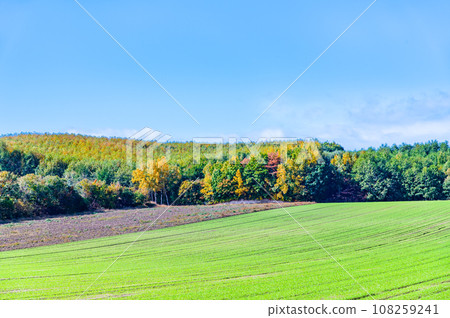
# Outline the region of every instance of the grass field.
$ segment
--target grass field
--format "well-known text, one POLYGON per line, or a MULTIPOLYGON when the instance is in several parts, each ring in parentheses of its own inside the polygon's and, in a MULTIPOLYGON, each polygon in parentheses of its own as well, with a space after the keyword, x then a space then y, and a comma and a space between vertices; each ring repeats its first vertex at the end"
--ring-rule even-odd
POLYGON ((145 232, 102 277, 84 294, 85 289, 141 234, 136 233, 63 244, 4 252, 0 252, 0 299, 69 298, 120 298, 143 299, 371 299, 360 285, 370 292, 375 299, 450 299, 450 201, 433 202, 361 203, 320 204, 287 208, 294 218, 304 226, 314 238, 324 246, 358 282, 358 284, 283 210, 271 210, 145 232))
MULTIPOLYGON (((160 206, 148 208, 126 209, 86 212, 75 215, 62 215, 49 218, 22 219, 18 222, 0 224, 0 252, 5 251, 79 241, 97 238, 124 234, 194 223, 231 216, 278 208, 280 204, 272 203, 263 203, 259 204, 223 204, 192 206, 173 206, 168 211, 166 206, 160 206)), ((300 202, 290 203, 282 202, 283 207, 294 206, 315 203, 307 202, 300 202)))

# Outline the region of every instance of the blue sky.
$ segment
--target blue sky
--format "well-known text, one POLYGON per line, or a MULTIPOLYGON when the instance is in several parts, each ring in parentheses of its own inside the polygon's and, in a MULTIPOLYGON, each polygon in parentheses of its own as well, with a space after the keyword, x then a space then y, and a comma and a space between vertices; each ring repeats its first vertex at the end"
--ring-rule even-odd
POLYGON ((337 38, 372 1, 194 1, 98 1, 79 0, 84 7, 199 121, 199 126, 93 22, 74 1, 0 1, 0 134, 28 131, 45 132, 66 132, 125 137, 146 126, 172 135, 175 140, 190 140, 195 137, 217 137, 240 136, 255 139, 259 137, 312 137, 339 142, 349 149, 395 143, 450 139, 450 18, 450 1, 378 0, 255 124, 250 125, 261 113, 328 45, 337 38))

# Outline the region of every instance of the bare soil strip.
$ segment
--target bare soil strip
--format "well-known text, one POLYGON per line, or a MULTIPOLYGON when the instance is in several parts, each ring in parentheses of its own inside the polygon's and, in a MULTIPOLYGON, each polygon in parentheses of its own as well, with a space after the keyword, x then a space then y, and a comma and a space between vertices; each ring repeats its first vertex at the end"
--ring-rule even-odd
MULTIPOLYGON (((142 231, 146 230, 151 223, 162 213, 166 210, 168 206, 160 206, 152 208, 115 210, 101 211, 80 215, 63 216, 43 219, 28 220, 12 223, 0 224, 0 251, 12 250, 70 242, 142 231)), ((259 203, 255 204, 225 204, 198 206, 172 206, 148 230, 204 221, 214 219, 272 209, 276 209, 280 207, 278 203, 259 203)), ((284 207, 313 204, 309 202, 296 202, 294 203, 279 203, 284 207)))

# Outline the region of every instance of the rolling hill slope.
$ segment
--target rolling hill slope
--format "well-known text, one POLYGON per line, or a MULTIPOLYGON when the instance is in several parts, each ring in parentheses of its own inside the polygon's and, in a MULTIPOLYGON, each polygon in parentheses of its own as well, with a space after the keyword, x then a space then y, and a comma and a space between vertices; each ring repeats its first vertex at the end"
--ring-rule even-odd
POLYGON ((146 232, 142 235, 138 233, 43 247, 4 252, 0 253, 0 299, 25 299, 44 298, 48 299, 101 298, 179 299, 371 299, 366 290, 376 299, 450 299, 450 201, 431 202, 404 202, 320 204, 288 208, 289 213, 353 275, 356 282, 282 209, 266 211, 146 232), (139 238, 108 271, 83 293, 108 266, 138 237, 139 238))

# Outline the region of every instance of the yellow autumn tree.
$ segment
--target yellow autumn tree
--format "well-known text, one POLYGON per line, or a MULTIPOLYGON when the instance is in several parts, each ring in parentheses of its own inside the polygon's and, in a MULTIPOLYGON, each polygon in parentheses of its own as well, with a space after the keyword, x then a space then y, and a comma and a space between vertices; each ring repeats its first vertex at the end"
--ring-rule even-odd
POLYGON ((238 169, 234 178, 233 179, 233 180, 236 184, 236 188, 235 193, 239 198, 244 197, 247 192, 248 192, 248 188, 244 186, 244 180, 243 182, 241 171, 238 169))
POLYGON ((301 200, 304 194, 305 187, 303 183, 304 179, 301 174, 302 165, 297 164, 294 160, 290 159, 284 164, 279 164, 277 171, 277 179, 274 187, 275 193, 275 198, 279 200, 301 200))
POLYGON ((283 164, 279 164, 281 165, 278 165, 277 173, 277 177, 275 185, 276 192, 275 193, 275 198, 278 200, 284 200, 284 196, 288 191, 287 179, 286 170, 283 164))
POLYGON ((146 195, 155 188, 153 178, 147 173, 145 169, 141 170, 142 169, 137 169, 132 172, 132 182, 138 185, 138 187, 139 191, 146 195))
POLYGON ((346 172, 351 172, 351 170, 357 158, 357 156, 352 154, 348 152, 345 152, 341 154, 336 154, 331 161, 332 166, 333 165, 341 171, 346 172))
POLYGON ((132 182, 138 184, 138 187, 141 192, 146 195, 150 195, 153 200, 157 203, 157 194, 159 193, 161 196, 160 202, 162 203, 162 196, 164 195, 168 204, 167 188, 169 180, 178 178, 179 172, 180 171, 171 169, 165 157, 156 160, 152 160, 145 169, 137 169, 133 171, 132 176, 132 182))
POLYGON ((207 201, 208 202, 213 200, 212 176, 211 173, 211 166, 209 162, 204 168, 203 170, 204 176, 204 178, 202 182, 202 186, 200 191, 203 195, 206 202, 207 201))
POLYGON ((296 163, 299 164, 309 165, 319 163, 323 161, 323 158, 320 152, 320 143, 316 141, 302 141, 300 142, 299 143, 299 148, 296 159, 296 163))

